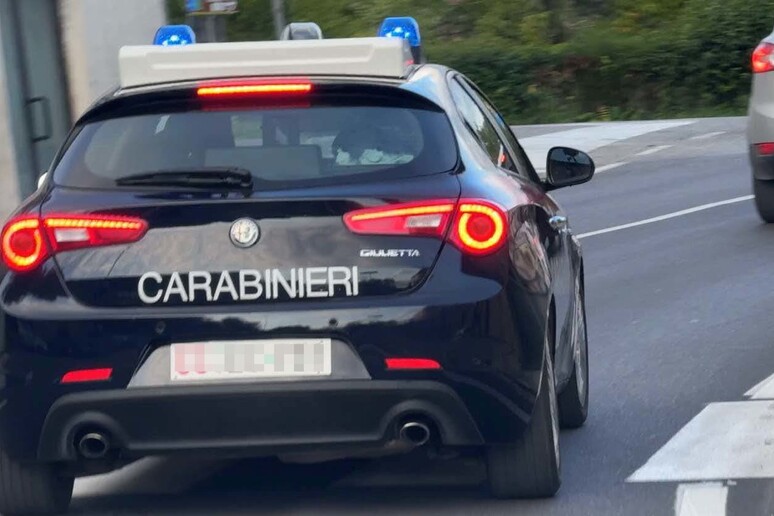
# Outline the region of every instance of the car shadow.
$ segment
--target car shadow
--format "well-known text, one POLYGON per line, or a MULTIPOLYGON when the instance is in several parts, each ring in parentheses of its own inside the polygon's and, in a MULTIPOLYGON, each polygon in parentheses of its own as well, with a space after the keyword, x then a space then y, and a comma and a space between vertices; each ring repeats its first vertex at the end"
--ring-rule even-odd
POLYGON ((173 459, 160 459, 144 469, 135 467, 135 473, 125 471, 88 479, 88 489, 84 488, 84 481, 80 480, 70 513, 88 516, 130 514, 190 515, 333 514, 339 515, 368 513, 389 514, 437 513, 442 514, 472 514, 480 511, 481 506, 496 507, 514 503, 490 499, 482 485, 485 475, 483 464, 474 457, 430 460, 424 457, 411 455, 373 461, 344 461, 315 465, 286 465, 274 460, 257 459, 226 463, 201 462, 197 463, 173 459))

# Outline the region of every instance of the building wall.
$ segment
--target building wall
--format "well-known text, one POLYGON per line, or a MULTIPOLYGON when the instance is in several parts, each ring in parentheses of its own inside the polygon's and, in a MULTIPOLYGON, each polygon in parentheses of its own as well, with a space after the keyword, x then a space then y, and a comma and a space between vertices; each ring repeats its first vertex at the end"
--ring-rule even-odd
POLYGON ((17 177, 17 171, 15 151, 12 141, 9 107, 9 98, 8 94, 4 58, 3 53, 0 51, 0 220, 4 220, 9 215, 19 202, 19 187, 17 177))
POLYGON ((77 118, 94 100, 118 85, 118 50, 125 45, 151 44, 157 28, 166 23, 165 0, 59 0, 63 46, 73 119, 77 118))
MULTIPOLYGON (((65 89, 69 97, 71 116, 74 121, 95 100, 118 85, 118 53, 121 46, 137 44, 151 44, 156 30, 166 23, 165 0, 57 0, 62 57, 64 61, 65 89)), ((6 58, 11 71, 16 69, 15 59, 21 59, 18 47, 10 29, 0 33, 0 43, 3 47, 0 52, 0 221, 4 220, 20 202, 20 171, 33 168, 29 162, 29 156, 19 154, 16 144, 27 139, 17 137, 30 129, 23 125, 27 107, 24 101, 33 94, 23 91, 18 77, 7 77, 6 58), (17 128, 12 127, 15 119, 17 128)), ((11 8, 17 0, 0 0, 0 16, 6 27, 14 22, 11 8)), ((31 38, 27 52, 34 57, 35 38, 31 38)), ((29 15, 35 16, 34 7, 29 15)))

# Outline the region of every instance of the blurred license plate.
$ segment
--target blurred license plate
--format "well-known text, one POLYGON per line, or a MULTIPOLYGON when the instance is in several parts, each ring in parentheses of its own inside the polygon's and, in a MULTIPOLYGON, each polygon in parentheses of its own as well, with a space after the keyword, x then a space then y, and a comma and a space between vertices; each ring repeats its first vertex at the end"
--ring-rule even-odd
POLYGON ((228 341, 197 343, 171 344, 171 377, 173 381, 246 379, 289 377, 312 377, 327 376, 331 374, 331 339, 276 339, 272 340, 228 341))

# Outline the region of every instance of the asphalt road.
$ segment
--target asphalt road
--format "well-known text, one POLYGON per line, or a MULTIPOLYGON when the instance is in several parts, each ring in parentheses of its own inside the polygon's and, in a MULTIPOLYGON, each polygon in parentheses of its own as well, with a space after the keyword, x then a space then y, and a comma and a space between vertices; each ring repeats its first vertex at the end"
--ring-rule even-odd
POLYGON ((774 253, 774 228, 761 224, 753 209, 742 118, 682 122, 673 126, 618 126, 526 127, 516 129, 527 148, 536 153, 554 141, 573 147, 578 128, 597 135, 583 140, 602 171, 591 183, 555 193, 584 247, 590 345, 591 414, 584 429, 562 432, 563 486, 556 499, 540 501, 493 501, 479 486, 483 472, 475 458, 439 463, 412 457, 357 465, 283 466, 264 461, 220 463, 170 461, 142 464, 110 476, 78 481, 73 514, 253 514, 634 515, 769 515, 774 509, 774 461, 757 461, 774 448, 773 403, 774 384, 764 383, 756 394, 747 391, 774 373, 774 350, 769 323, 774 297, 770 260, 774 253))

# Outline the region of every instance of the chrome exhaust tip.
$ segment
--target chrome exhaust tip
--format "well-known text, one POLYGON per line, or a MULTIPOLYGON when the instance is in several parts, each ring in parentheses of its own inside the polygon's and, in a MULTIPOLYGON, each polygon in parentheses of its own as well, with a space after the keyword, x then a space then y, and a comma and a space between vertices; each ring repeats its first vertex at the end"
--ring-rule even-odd
POLYGON ((99 459, 105 457, 110 447, 110 442, 106 435, 96 432, 92 432, 84 435, 78 440, 77 449, 81 456, 87 459, 99 459))
POLYGON ((416 447, 422 446, 428 442, 430 438, 430 429, 426 424, 416 421, 411 421, 402 425, 399 431, 399 436, 400 440, 407 442, 416 447))

